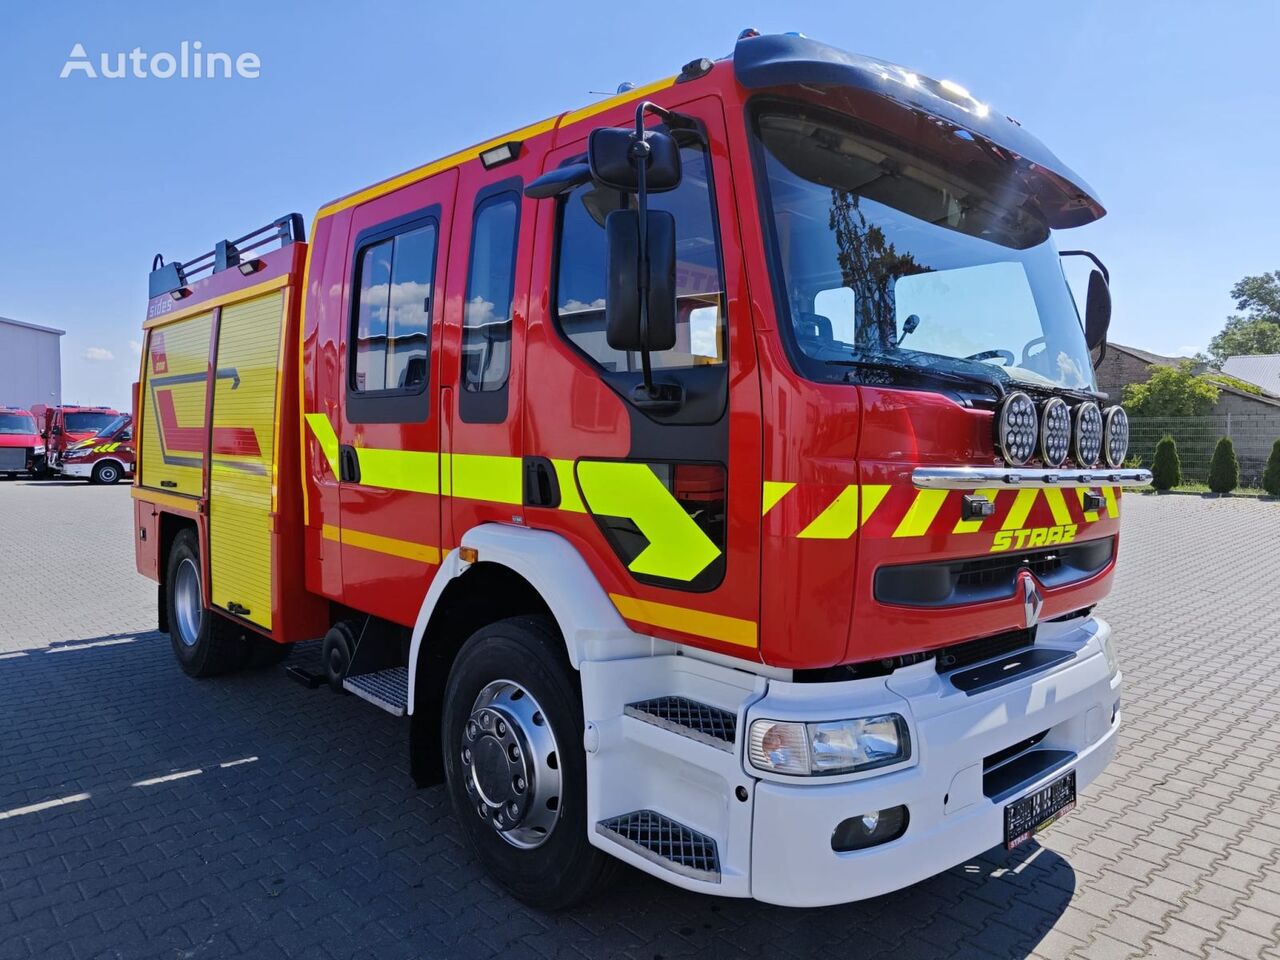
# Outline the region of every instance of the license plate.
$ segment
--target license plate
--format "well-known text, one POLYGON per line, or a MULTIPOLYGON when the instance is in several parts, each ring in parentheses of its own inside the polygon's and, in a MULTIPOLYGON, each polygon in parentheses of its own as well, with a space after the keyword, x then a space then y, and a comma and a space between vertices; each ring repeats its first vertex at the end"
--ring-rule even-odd
POLYGON ((1005 844, 1007 849, 1013 849, 1056 821, 1073 809, 1076 804, 1076 776, 1073 770, 1034 793, 1016 800, 1005 807, 1004 826, 1005 844))

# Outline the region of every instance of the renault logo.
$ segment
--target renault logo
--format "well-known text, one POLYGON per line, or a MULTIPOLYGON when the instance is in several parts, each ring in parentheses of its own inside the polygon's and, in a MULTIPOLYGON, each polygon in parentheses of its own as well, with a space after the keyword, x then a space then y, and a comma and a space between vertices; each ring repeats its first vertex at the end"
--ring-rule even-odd
POLYGON ((1037 624, 1043 605, 1043 596, 1031 575, 1025 572, 1020 577, 1025 626, 1029 629, 1037 624))

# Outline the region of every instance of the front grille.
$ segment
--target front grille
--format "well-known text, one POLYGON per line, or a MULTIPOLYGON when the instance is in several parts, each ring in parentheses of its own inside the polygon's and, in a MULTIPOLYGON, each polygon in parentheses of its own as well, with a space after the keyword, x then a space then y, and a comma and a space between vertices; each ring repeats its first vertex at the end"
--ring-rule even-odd
POLYGON ((1001 656, 1035 644, 1035 627, 1025 630, 1018 630, 977 639, 939 649, 934 653, 937 673, 945 673, 976 663, 1001 656))
POLYGON ((1046 730, 986 757, 983 762, 983 769, 984 773, 988 772, 993 769, 1029 750, 1041 742, 1047 735, 1048 731, 1046 730))
POLYGON ((652 810, 644 809, 597 823, 597 831, 615 838, 634 851, 677 872, 701 879, 719 882, 720 874, 716 844, 714 839, 652 810))
POLYGON ((1017 571, 1026 568, 1043 582, 1062 569, 1064 562, 1062 550, 1054 549, 1023 555, 992 557, 969 561, 962 564, 956 576, 956 588, 979 588, 1008 583, 1016 578, 1017 571))
POLYGON ((0 471, 25 471, 31 448, 15 447, 0 447, 0 471))

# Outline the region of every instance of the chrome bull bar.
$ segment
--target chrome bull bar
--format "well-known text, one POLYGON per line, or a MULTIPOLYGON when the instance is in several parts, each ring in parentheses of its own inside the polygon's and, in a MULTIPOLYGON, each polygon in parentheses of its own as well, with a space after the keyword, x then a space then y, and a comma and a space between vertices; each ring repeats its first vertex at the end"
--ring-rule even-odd
POLYGON ((1103 486, 1143 487, 1152 482, 1152 473, 1145 469, 1053 469, 957 467, 918 467, 912 471, 912 483, 916 488, 969 490, 976 489, 1069 488, 1103 486))

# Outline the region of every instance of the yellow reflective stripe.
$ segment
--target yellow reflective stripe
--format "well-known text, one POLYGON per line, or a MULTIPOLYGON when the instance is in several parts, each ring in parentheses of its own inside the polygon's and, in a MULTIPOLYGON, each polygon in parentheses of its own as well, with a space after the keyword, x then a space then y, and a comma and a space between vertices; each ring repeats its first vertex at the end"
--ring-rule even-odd
POLYGON ((1099 518, 1097 510, 1084 510, 1084 500, 1088 489, 1083 487, 1075 488, 1085 522, 1096 522, 1099 518))
POLYGON ((1025 489, 1018 491, 1014 502, 1003 524, 1002 529, 1007 530, 1020 528, 1024 525, 1039 493, 1036 489, 1025 489))
MULTIPOLYGON (((985 517, 974 520, 958 520, 952 532, 957 534, 978 532, 983 524, 985 517)), ((973 495, 989 500, 994 506, 999 493, 998 489, 979 489, 974 491, 973 495)))
POLYGON ((763 481, 762 516, 767 515, 776 504, 797 485, 793 482, 763 481))
MULTIPOLYGON (((625 102, 633 101, 673 85, 676 79, 674 75, 639 87, 635 87, 620 94, 565 114, 561 119, 560 126, 564 127, 599 114, 625 102)), ((503 137, 503 142, 513 137, 503 137)))
POLYGON ((440 552, 437 547, 373 534, 361 531, 324 524, 322 528, 322 534, 324 538, 344 545, 434 565, 440 564, 440 552))
POLYGON ((913 502, 892 536, 896 538, 922 536, 927 533, 947 496, 948 491, 937 489, 922 489, 917 492, 913 502))
POLYGON ((586 513, 586 508, 582 501, 577 488, 577 484, 574 474, 574 461, 568 460, 552 459, 552 463, 556 472, 560 493, 561 500, 559 508, 571 512, 586 513))
POLYGON ((1074 522, 1066 503, 1062 490, 1058 488, 1045 488, 1043 492, 1052 514, 1055 525, 1066 526, 1074 522))
POLYGON ((1117 487, 1103 487, 1102 489, 1106 504, 1106 510, 1109 518, 1118 518, 1118 508, 1117 487))
POLYGON ((623 617, 629 620, 740 646, 754 647, 758 645, 756 624, 748 620, 610 593, 610 599, 623 617))
POLYGON ((856 531, 860 523, 865 523, 872 515, 888 493, 889 485, 851 485, 847 486, 826 508, 796 536, 806 539, 847 539, 856 531))
POLYGON ((523 504, 522 458, 507 456, 453 453, 451 457, 452 495, 464 498, 510 504, 523 504))
POLYGON ((337 436, 326 415, 322 413, 310 413, 305 415, 305 420, 320 446, 322 452, 335 478, 339 477, 339 444, 337 436))
POLYGON ((438 494, 439 459, 438 454, 431 452, 394 450, 361 447, 357 449, 361 485, 396 490, 429 494, 438 494))
POLYGON ((593 513, 631 519, 650 544, 627 566, 633 573, 657 576, 684 581, 691 581, 722 553, 685 511, 649 467, 645 463, 606 461, 580 461, 577 465, 577 474, 588 506, 593 513))

